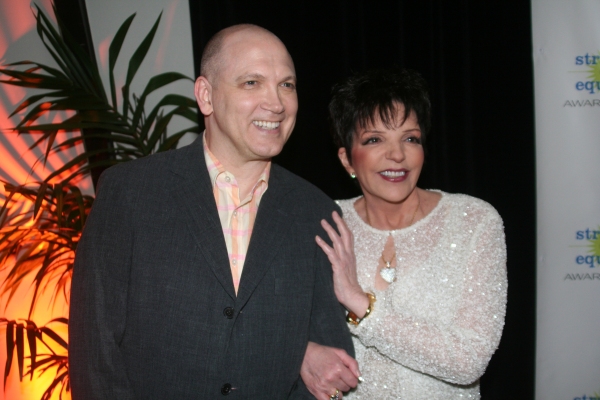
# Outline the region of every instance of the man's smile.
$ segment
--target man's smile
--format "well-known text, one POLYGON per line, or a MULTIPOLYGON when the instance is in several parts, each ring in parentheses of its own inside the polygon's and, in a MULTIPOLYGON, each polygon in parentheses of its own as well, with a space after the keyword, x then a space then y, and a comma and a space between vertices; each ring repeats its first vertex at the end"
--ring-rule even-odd
POLYGON ((267 121, 256 121, 256 120, 252 122, 257 127, 269 130, 275 129, 279 127, 280 123, 279 121, 275 122, 267 121))

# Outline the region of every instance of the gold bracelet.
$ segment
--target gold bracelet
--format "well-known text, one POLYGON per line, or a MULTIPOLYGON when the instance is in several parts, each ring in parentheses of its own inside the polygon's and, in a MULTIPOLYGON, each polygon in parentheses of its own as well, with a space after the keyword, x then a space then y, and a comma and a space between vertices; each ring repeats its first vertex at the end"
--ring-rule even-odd
POLYGON ((376 298, 374 294, 367 292, 366 294, 369 299, 369 305, 367 309, 363 318, 358 318, 356 314, 351 311, 348 312, 347 317, 347 322, 353 325, 357 325, 363 320, 367 317, 369 316, 373 309, 376 298))

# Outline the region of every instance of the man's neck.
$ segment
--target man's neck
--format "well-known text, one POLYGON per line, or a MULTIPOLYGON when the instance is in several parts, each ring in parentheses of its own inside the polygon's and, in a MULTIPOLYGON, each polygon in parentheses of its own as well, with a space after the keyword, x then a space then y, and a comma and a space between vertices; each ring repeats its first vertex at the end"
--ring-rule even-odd
POLYGON ((231 154, 237 154, 236 149, 232 148, 222 148, 214 143, 209 134, 205 131, 207 145, 209 149, 216 158, 223 166, 225 170, 234 175, 238 185, 240 193, 239 192, 240 199, 246 198, 257 182, 271 159, 261 160, 247 160, 239 156, 233 158, 231 154))
POLYGON ((260 161, 251 161, 239 166, 230 166, 226 163, 222 162, 225 169, 234 175, 237 182, 238 183, 240 199, 245 199, 254 187, 265 169, 270 160, 262 160, 260 161))

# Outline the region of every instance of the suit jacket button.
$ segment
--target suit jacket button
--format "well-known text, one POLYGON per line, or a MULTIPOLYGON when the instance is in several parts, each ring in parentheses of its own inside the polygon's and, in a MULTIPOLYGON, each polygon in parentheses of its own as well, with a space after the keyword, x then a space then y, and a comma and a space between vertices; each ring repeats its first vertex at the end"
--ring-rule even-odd
POLYGON ((224 395, 228 395, 230 393, 232 388, 231 384, 227 383, 221 387, 221 394, 224 395))
POLYGON ((223 313, 228 319, 232 319, 234 316, 234 309, 231 307, 227 307, 223 310, 223 313))

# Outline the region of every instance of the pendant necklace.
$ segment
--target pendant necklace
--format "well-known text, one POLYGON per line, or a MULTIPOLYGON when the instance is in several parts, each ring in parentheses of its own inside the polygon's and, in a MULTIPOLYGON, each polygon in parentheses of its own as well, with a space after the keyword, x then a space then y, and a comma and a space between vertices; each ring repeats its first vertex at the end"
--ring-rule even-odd
POLYGON ((381 259, 385 263, 385 267, 380 270, 380 275, 386 282, 391 283, 395 281, 396 279, 396 269, 393 267, 391 267, 391 263, 394 259, 396 255, 395 251, 393 255, 390 260, 390 261, 385 260, 385 259, 382 253, 381 259))
MULTIPOLYGON (((392 263, 396 256, 396 251, 393 255, 388 262, 382 254, 381 259, 385 265, 380 271, 380 275, 385 282, 391 283, 396 280, 396 268, 391 266, 391 262, 392 263)), ((417 205, 414 211, 410 222, 407 226, 408 229, 413 224, 415 217, 420 206, 420 198, 417 194, 418 201, 417 205)), ((389 236, 392 232, 390 231, 389 236)))

